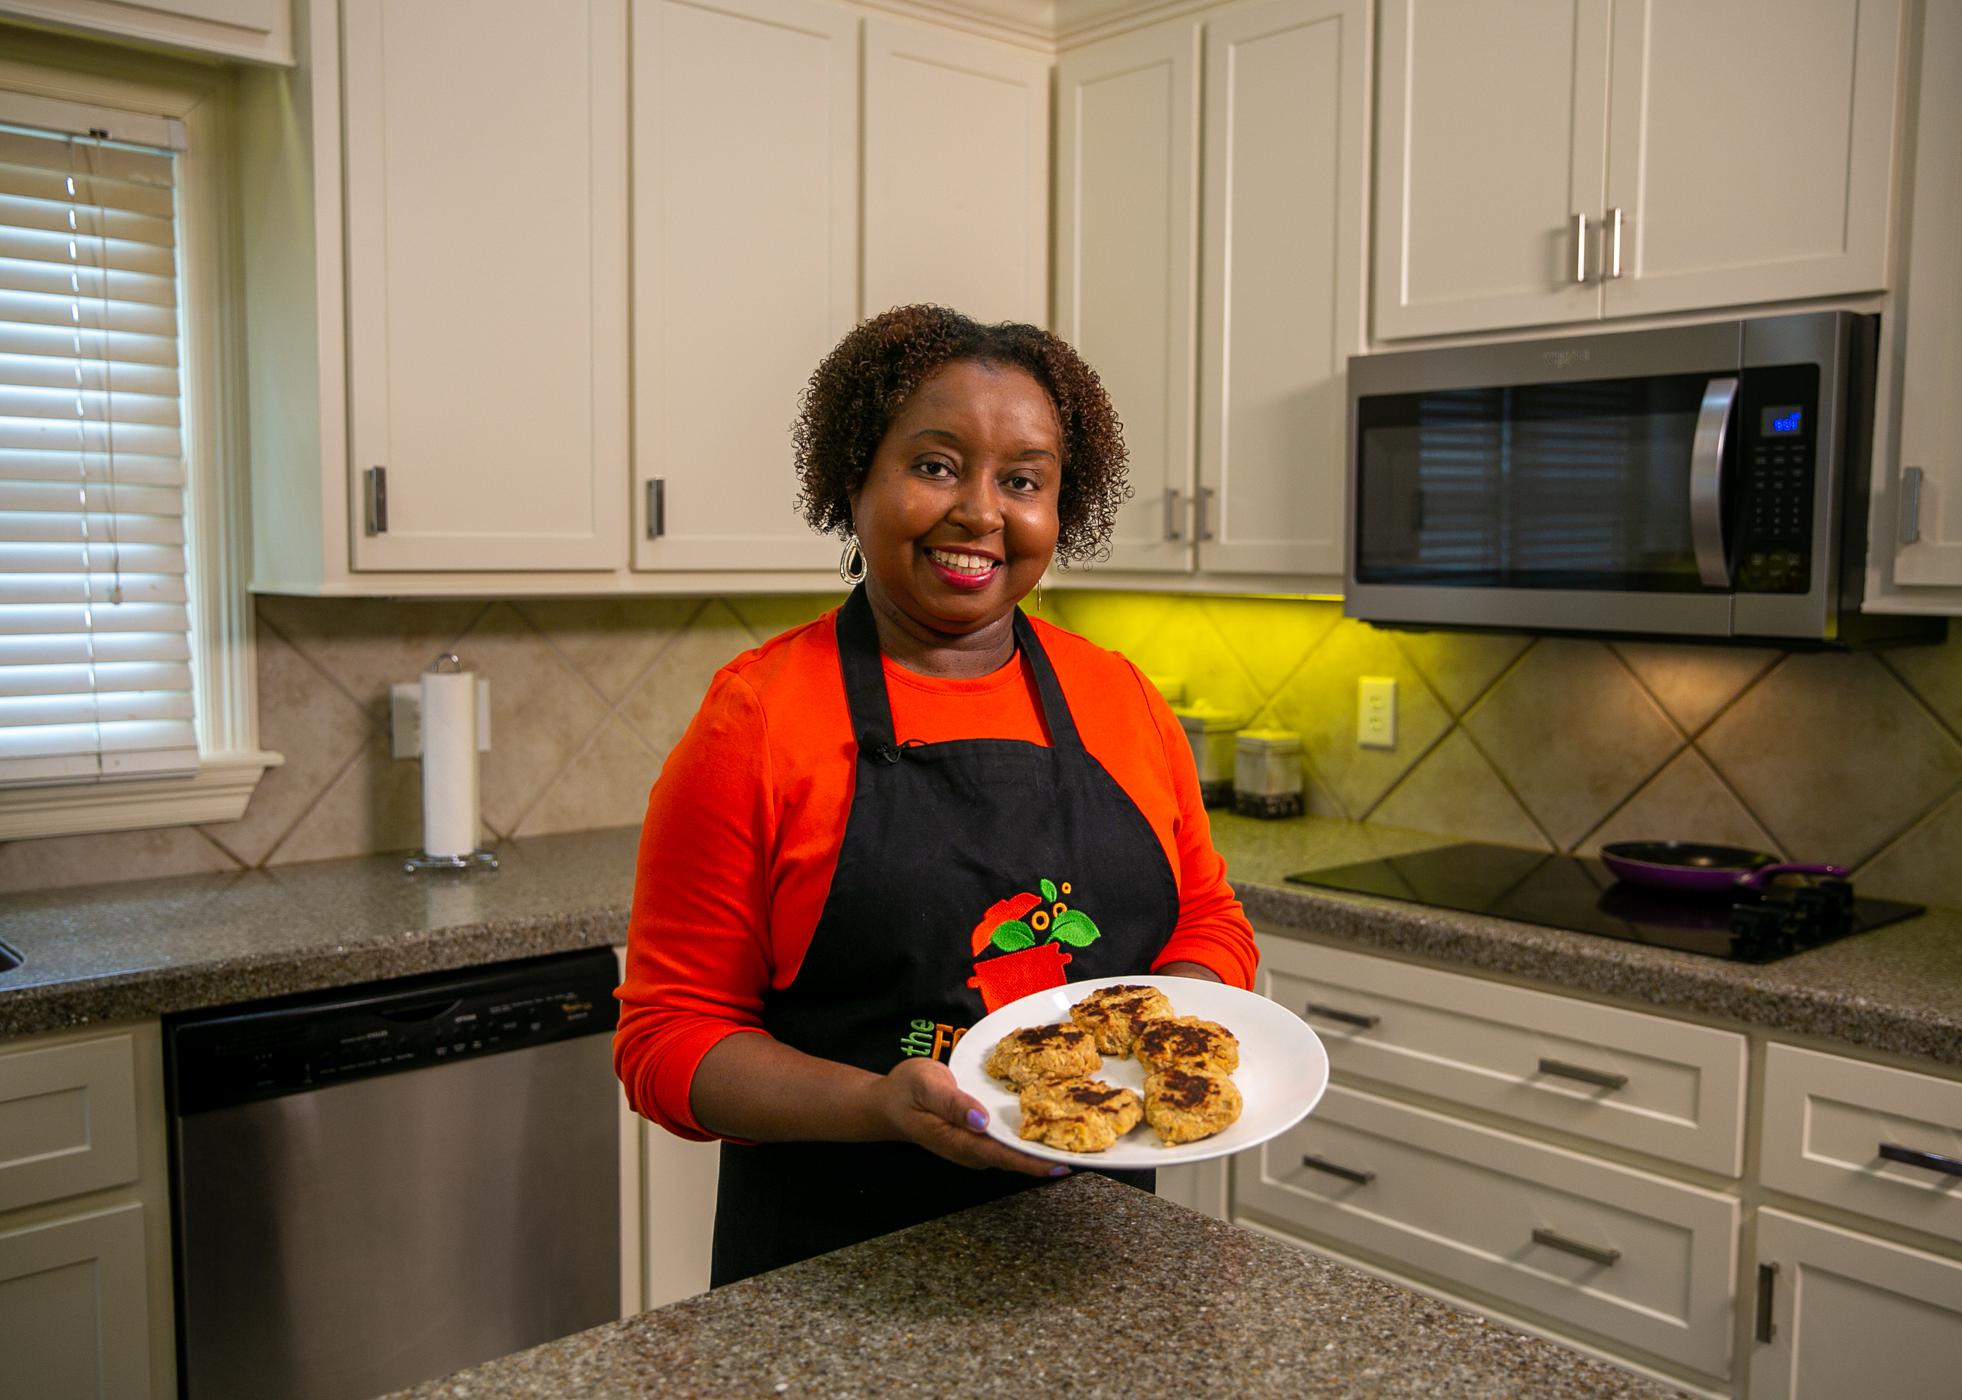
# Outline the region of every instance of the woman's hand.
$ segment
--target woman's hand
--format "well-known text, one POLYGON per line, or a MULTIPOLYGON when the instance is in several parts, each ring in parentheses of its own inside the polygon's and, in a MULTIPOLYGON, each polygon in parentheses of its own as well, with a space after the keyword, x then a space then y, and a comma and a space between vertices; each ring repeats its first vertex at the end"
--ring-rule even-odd
POLYGON ((1064 1175, 1069 1169, 1011 1149, 986 1134, 987 1113, 978 1100, 960 1090, 948 1066, 923 1056, 907 1059, 867 1086, 874 1111, 898 1139, 911 1141, 948 1160, 971 1168, 995 1168, 1039 1176, 1064 1175))

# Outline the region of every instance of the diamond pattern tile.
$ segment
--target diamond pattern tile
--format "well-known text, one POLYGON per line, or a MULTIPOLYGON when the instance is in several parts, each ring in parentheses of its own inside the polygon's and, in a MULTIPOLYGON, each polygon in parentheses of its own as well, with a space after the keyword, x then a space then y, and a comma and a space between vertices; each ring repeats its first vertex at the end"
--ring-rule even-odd
POLYGON ((1777 844, 1695 749, 1684 749, 1580 844, 1578 850, 1591 855, 1612 842, 1667 840, 1700 842, 1778 853, 1777 844))
POLYGON ((439 655, 454 648, 454 643, 488 607, 481 601, 293 598, 268 596, 256 599, 257 609, 289 643, 381 722, 386 722, 390 684, 415 678, 439 655))
POLYGON ((1962 851, 1962 794, 1957 794, 1855 871, 1853 878, 1860 892, 1874 896, 1937 904, 1962 910, 1962 862, 1955 857, 1962 851))
POLYGON ((842 584, 838 593, 828 594, 730 598, 728 604, 759 644, 787 630, 810 621, 840 604, 846 596, 842 584))
POLYGON ((1464 725, 1535 818, 1561 849, 1569 849, 1659 770, 1682 743, 1681 736, 1606 645, 1593 641, 1543 640, 1466 715, 1464 725))
POLYGON ((1875 656, 1822 654, 1790 655, 1710 726, 1697 745, 1793 859, 1860 865, 1962 783, 1962 748, 1875 656))
POLYGON ((1346 619, 1331 630, 1268 707, 1274 722, 1302 734, 1306 764, 1351 818, 1364 817, 1450 726, 1449 715, 1388 632, 1346 619), (1359 676, 1390 676, 1398 682, 1398 741, 1395 750, 1363 749, 1356 742, 1357 703, 1356 682, 1359 676))
POLYGON ((647 670, 670 640, 704 606, 699 598, 602 598, 580 599, 522 600, 513 606, 608 703, 618 703, 647 670))
POLYGON ((1659 703, 1687 733, 1694 735, 1778 660, 1779 652, 1765 649, 1745 649, 1617 642, 1613 647, 1659 703))
POLYGON ((684 632, 674 640, 619 708, 619 714, 654 754, 663 759, 695 715, 716 671, 757 643, 735 612, 724 602, 712 601, 698 613, 684 632))
POLYGON ((1462 715, 1532 643, 1532 638, 1498 633, 1399 632, 1394 635, 1399 646, 1455 715, 1462 715))
POLYGON ((0 845, 0 894, 119 880, 155 878, 242 869, 238 862, 194 827, 169 827, 135 831, 17 840, 0 845))
POLYGON ((516 608, 505 602, 493 605, 457 643, 457 652, 468 667, 490 682, 491 749, 480 755, 480 809, 485 826, 498 835, 513 833, 528 808, 548 789, 607 716, 607 705, 516 608))
POLYGON ((1341 620, 1339 604, 1274 600, 1201 598, 1196 611, 1207 621, 1248 675, 1261 698, 1271 697, 1341 620))
POLYGON ((1456 729, 1419 762, 1370 814, 1372 822, 1467 840, 1473 839, 1542 850, 1550 849, 1550 841, 1462 729, 1456 729))
POLYGON ((260 865, 372 736, 376 724, 371 714, 330 681, 322 671, 293 648, 262 616, 256 626, 255 650, 261 748, 283 755, 283 764, 264 773, 241 819, 203 828, 206 835, 245 865, 260 865))
POLYGON ((1962 619, 1951 625, 1951 636, 1944 645, 1902 647, 1878 654, 1880 661, 1939 717, 1953 735, 1962 738, 1962 619))
POLYGON ((392 759, 387 732, 379 726, 374 729, 354 760, 331 781, 290 832, 271 850, 265 864, 276 865, 385 852, 407 852, 421 847, 420 766, 416 761, 392 759))
POLYGON ((649 794, 662 761, 626 724, 609 716, 589 745, 576 754, 539 800, 531 806, 513 834, 523 836, 615 826, 638 825, 644 817, 649 794))

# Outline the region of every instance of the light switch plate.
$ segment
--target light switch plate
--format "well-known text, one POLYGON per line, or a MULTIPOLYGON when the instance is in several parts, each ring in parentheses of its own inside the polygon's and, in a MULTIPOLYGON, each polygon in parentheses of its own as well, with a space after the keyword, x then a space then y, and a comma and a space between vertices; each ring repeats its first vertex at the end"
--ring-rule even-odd
MULTIPOLYGON (((418 758, 421 752, 420 685, 418 681, 392 683, 390 690, 390 717, 391 757, 398 759, 418 758)), ((488 679, 479 677, 476 689, 476 736, 478 753, 489 752, 491 748, 491 729, 488 679)))
POLYGON ((1393 750, 1396 746, 1396 679, 1381 677, 1360 677, 1358 684, 1358 743, 1361 747, 1393 750))

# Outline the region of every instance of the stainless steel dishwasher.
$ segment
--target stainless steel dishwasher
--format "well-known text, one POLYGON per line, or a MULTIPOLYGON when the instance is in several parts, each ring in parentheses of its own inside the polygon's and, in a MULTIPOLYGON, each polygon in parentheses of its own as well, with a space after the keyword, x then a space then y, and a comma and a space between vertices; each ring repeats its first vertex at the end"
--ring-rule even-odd
POLYGON ((166 1021, 181 1391, 187 1399, 276 1395, 301 1400, 353 1400, 410 1385, 618 1317, 620 1297, 618 1092, 609 1061, 617 965, 607 948, 294 997, 166 1021))

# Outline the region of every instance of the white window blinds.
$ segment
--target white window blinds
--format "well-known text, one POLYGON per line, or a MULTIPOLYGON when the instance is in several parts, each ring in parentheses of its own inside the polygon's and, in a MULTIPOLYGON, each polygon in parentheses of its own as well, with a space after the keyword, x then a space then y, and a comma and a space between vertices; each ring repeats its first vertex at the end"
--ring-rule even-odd
POLYGON ((0 123, 0 785, 187 773, 197 769, 185 545, 173 160, 171 151, 0 123))

